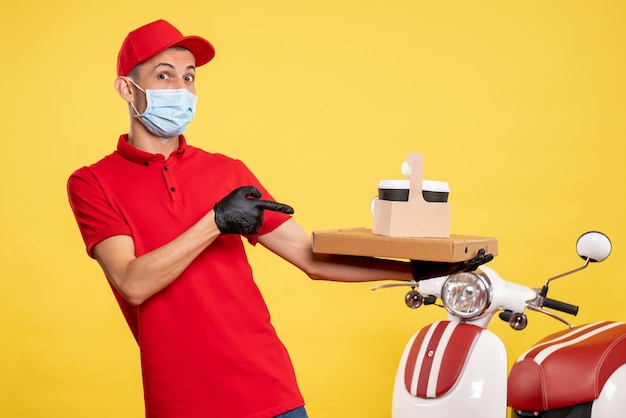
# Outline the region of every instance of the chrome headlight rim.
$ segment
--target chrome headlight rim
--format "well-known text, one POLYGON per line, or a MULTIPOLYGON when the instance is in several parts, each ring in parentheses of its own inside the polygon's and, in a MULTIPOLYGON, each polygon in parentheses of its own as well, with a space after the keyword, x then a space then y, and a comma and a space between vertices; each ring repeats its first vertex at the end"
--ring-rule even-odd
POLYGON ((456 273, 447 277, 441 289, 441 298, 444 306, 449 313, 464 320, 480 317, 491 306, 493 295, 493 288, 488 276, 483 272, 479 270, 475 271, 456 273), (474 285, 480 293, 480 301, 477 305, 475 302, 470 303, 470 309, 461 310, 457 303, 450 299, 451 292, 450 291, 452 286, 463 289, 467 289, 470 284, 474 285), (465 286, 461 283, 465 281, 465 286))

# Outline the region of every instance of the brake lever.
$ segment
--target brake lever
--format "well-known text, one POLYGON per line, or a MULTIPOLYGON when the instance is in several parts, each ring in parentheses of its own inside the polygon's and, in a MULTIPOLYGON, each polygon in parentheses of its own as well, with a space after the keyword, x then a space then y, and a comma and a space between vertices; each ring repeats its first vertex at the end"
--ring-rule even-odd
POLYGON ((545 314, 548 316, 561 322, 568 326, 570 329, 574 327, 575 326, 560 316, 552 312, 546 310, 542 308, 531 303, 526 303, 526 307, 531 310, 545 314))
POLYGON ((373 291, 378 289, 392 287, 401 287, 408 286, 413 288, 418 286, 418 282, 414 280, 411 280, 411 281, 395 283, 386 283, 372 286, 371 289, 373 291))

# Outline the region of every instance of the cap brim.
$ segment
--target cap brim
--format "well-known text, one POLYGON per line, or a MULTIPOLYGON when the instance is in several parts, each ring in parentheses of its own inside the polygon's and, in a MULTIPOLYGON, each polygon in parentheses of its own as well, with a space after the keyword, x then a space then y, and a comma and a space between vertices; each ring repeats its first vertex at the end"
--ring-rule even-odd
POLYGON ((169 46, 180 46, 187 49, 194 55, 196 62, 196 67, 202 66, 212 60, 215 54, 215 51, 211 43, 202 37, 194 36, 187 36, 171 45, 169 46))

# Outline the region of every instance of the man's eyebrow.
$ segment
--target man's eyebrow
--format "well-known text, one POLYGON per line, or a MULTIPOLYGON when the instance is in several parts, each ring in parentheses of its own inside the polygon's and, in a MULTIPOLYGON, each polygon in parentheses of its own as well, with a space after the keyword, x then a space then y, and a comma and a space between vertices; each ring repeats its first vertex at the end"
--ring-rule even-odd
MULTIPOLYGON (((154 66, 153 71, 156 71, 159 67, 164 66, 174 70, 175 68, 172 64, 164 62, 163 63, 159 63, 154 66)), ((191 70, 195 71, 196 68, 195 65, 189 65, 186 69, 187 71, 191 70)))
POLYGON ((159 67, 163 66, 170 67, 168 68, 174 69, 174 66, 171 64, 163 62, 164 63, 158 63, 154 66, 153 71, 157 70, 159 67))

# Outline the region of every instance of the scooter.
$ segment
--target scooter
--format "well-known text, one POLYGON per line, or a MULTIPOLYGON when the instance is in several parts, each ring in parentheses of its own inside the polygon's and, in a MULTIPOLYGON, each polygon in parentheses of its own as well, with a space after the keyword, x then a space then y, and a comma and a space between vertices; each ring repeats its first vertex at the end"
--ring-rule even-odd
POLYGON ((372 290, 397 286, 411 286, 405 298, 406 304, 413 309, 427 305, 444 306, 449 318, 426 326, 411 337, 402 355, 395 379, 392 403, 392 418, 448 418, 459 417, 502 418, 507 416, 508 404, 511 417, 573 418, 614 418, 626 416, 626 324, 619 322, 597 322, 575 327, 552 310, 576 315, 579 307, 547 297, 550 284, 555 280, 586 268, 590 263, 603 261, 611 253, 611 242, 603 233, 589 231, 577 240, 577 252, 584 261, 582 266, 547 280, 541 289, 534 289, 502 279, 496 271, 484 265, 494 257, 482 250, 471 260, 461 263, 450 264, 413 261, 414 281, 399 283, 390 283, 374 286, 372 290), (565 324, 567 329, 544 338, 519 357, 508 374, 507 352, 503 341, 486 327, 496 313, 515 330, 523 330, 528 324, 527 310, 543 313, 565 324))

